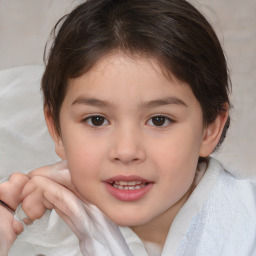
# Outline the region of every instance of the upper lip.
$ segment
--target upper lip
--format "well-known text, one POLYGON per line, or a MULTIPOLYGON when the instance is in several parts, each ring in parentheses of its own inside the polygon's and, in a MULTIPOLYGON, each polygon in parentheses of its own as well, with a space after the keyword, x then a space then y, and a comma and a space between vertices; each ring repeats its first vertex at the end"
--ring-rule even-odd
POLYGON ((151 183, 153 182, 149 180, 141 177, 140 176, 132 175, 128 176, 122 175, 117 175, 119 176, 114 176, 108 179, 104 180, 105 181, 103 182, 112 183, 116 181, 139 181, 147 183, 151 183))

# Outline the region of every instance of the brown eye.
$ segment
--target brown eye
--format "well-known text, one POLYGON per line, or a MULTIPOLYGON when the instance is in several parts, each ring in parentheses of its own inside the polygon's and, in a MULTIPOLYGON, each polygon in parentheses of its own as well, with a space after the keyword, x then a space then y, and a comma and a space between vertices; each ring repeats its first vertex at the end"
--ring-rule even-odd
POLYGON ((85 120, 88 124, 95 127, 100 126, 102 126, 108 124, 108 123, 107 119, 102 116, 89 116, 91 117, 87 117, 85 120))
POLYGON ((165 121, 166 118, 162 116, 158 116, 153 118, 152 119, 152 123, 156 126, 160 126, 164 125, 165 121))
POLYGON ((169 125, 172 121, 171 119, 165 116, 156 116, 151 118, 150 118, 148 122, 147 123, 152 126, 161 127, 163 127, 169 125))

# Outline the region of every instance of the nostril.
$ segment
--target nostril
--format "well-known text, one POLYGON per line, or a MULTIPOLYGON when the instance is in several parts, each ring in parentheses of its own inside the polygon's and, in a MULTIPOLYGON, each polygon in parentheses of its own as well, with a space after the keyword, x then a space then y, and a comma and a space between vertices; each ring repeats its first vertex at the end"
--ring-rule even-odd
POLYGON ((125 162, 129 163, 127 162, 131 162, 135 163, 140 161, 140 159, 138 158, 134 158, 126 156, 120 156, 122 157, 117 157, 113 160, 118 161, 125 162))

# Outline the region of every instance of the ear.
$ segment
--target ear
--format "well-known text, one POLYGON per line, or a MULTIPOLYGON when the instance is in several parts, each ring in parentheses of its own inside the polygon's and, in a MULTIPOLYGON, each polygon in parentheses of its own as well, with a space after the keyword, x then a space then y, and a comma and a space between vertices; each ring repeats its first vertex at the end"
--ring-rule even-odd
POLYGON ((48 107, 45 107, 44 109, 44 113, 45 119, 47 126, 49 132, 55 144, 55 151, 58 156, 62 159, 65 160, 66 158, 65 154, 65 150, 61 136, 57 130, 56 129, 53 119, 52 114, 48 107))
POLYGON ((219 141, 222 134, 223 129, 226 123, 228 116, 228 104, 227 104, 223 107, 225 107, 226 111, 221 111, 213 123, 210 124, 205 128, 203 138, 200 149, 200 157, 206 157, 210 155, 214 150, 216 147, 219 141))

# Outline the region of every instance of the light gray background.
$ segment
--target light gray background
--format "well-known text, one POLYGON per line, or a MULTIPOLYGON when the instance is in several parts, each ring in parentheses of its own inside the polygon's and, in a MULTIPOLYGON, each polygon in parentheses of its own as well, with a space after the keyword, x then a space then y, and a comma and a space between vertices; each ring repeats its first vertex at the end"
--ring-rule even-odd
MULTIPOLYGON (((256 70, 256 0, 201 0, 199 1, 191 0, 206 16, 215 29, 226 52, 227 59, 230 67, 233 86, 233 92, 231 98, 234 107, 231 112, 232 121, 228 136, 220 151, 215 155, 226 165, 231 166, 234 171, 243 172, 256 176, 255 157, 256 159, 256 140, 255 136, 256 124, 255 116, 256 110, 256 70)), ((42 64, 44 47, 46 41, 52 28, 58 19, 64 14, 70 11, 75 5, 82 1, 62 0, 0 0, 0 70, 26 65, 42 64)), ((0 111, 6 111, 2 108, 0 111)))

